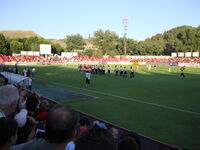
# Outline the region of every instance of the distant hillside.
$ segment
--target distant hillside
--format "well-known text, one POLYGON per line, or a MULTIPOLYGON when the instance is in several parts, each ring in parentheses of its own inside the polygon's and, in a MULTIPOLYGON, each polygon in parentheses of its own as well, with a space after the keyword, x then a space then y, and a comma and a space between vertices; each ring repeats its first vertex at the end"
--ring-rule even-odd
POLYGON ((56 44, 60 44, 61 47, 65 48, 66 47, 66 43, 62 40, 49 39, 52 43, 56 44))
POLYGON ((33 36, 41 37, 39 35, 32 31, 28 30, 0 30, 0 35, 1 33, 7 38, 24 38, 35 37, 33 36))

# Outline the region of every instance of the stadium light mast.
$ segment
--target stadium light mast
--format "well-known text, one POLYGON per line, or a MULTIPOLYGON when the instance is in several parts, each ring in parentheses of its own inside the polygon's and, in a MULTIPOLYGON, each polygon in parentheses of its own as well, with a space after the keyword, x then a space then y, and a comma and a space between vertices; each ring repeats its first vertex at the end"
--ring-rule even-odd
POLYGON ((126 42, 127 30, 128 18, 123 18, 122 24, 123 22, 124 26, 124 39, 123 37, 124 45, 124 55, 126 55, 127 45, 126 47, 126 42))

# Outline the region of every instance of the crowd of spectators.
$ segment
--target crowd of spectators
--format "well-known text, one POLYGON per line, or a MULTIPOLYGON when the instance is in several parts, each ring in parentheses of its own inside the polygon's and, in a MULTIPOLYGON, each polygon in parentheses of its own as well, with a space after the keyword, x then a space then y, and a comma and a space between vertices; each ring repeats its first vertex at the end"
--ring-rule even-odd
POLYGON ((71 59, 71 60, 77 62, 160 62, 160 63, 164 62, 166 63, 175 62, 179 63, 177 62, 189 63, 193 62, 194 63, 200 63, 200 58, 177 58, 173 57, 167 58, 154 58, 156 57, 148 58, 136 58, 120 56, 121 57, 114 57, 110 56, 106 57, 98 57, 82 56, 76 56, 71 59))
POLYGON ((157 62, 161 63, 163 62, 168 63, 172 62, 183 63, 200 63, 200 59, 199 57, 189 58, 178 58, 174 57, 164 58, 158 58, 154 57, 142 58, 138 57, 138 58, 129 57, 119 56, 121 57, 103 56, 99 57, 81 56, 76 56, 69 58, 65 57, 53 56, 28 56, 22 55, 12 56, 8 56, 0 54, 0 63, 10 62, 23 63, 31 63, 35 62, 38 63, 61 64, 71 62, 109 62, 107 63, 112 62, 157 62))
POLYGON ((69 106, 57 104, 51 105, 47 100, 43 99, 40 95, 33 91, 29 92, 23 89, 18 88, 13 85, 6 83, 6 80, 4 80, 0 87, 0 149, 9 150, 27 150, 25 149, 34 150, 42 149, 55 150, 86 150, 90 149, 97 150, 126 150, 131 148, 131 150, 140 150, 140 143, 138 135, 132 132, 127 134, 118 134, 118 129, 114 128, 107 124, 97 121, 91 120, 83 116, 80 116, 78 112, 69 106))
POLYGON ((50 56, 28 56, 22 55, 12 56, 8 56, 0 54, 0 63, 10 62, 23 63, 34 63, 32 62, 41 63, 53 63, 57 64, 66 62, 67 60, 68 62, 68 58, 64 57, 50 56))

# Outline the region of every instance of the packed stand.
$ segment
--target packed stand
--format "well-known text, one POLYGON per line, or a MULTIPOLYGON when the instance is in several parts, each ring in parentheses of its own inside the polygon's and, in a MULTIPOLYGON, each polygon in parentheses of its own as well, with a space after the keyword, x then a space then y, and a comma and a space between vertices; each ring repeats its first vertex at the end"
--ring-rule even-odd
POLYGON ((149 58, 135 58, 120 56, 121 57, 104 56, 98 57, 92 56, 94 57, 86 56, 75 56, 71 58, 55 56, 26 56, 22 55, 14 56, 8 56, 0 54, 0 63, 11 62, 15 61, 13 62, 29 63, 34 62, 38 63, 60 64, 70 62, 109 62, 107 63, 116 62, 160 62, 171 63, 169 62, 186 63, 200 63, 200 58, 159 58, 153 58, 155 57, 149 58))
POLYGON ((63 57, 53 56, 27 56, 23 55, 13 56, 8 56, 0 54, 0 62, 2 63, 9 62, 13 62, 13 61, 17 63, 34 63, 32 62, 40 63, 44 63, 59 64, 64 63, 68 61, 68 58, 65 57, 61 58, 63 57))

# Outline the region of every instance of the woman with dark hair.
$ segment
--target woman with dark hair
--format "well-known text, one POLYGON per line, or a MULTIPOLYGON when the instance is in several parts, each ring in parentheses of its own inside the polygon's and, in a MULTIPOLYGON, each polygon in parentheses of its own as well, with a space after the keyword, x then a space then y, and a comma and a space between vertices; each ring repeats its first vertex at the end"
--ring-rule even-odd
POLYGON ((30 116, 34 118, 35 119, 36 119, 38 106, 39 106, 39 97, 34 93, 32 94, 27 98, 26 103, 26 108, 28 111, 28 116, 30 116))
POLYGON ((4 117, 0 118, 0 136, 1 134, 0 139, 0 149, 3 150, 10 150, 10 147, 14 145, 15 145, 15 144, 17 140, 17 135, 18 127, 17 122, 13 119, 9 117, 4 117))

